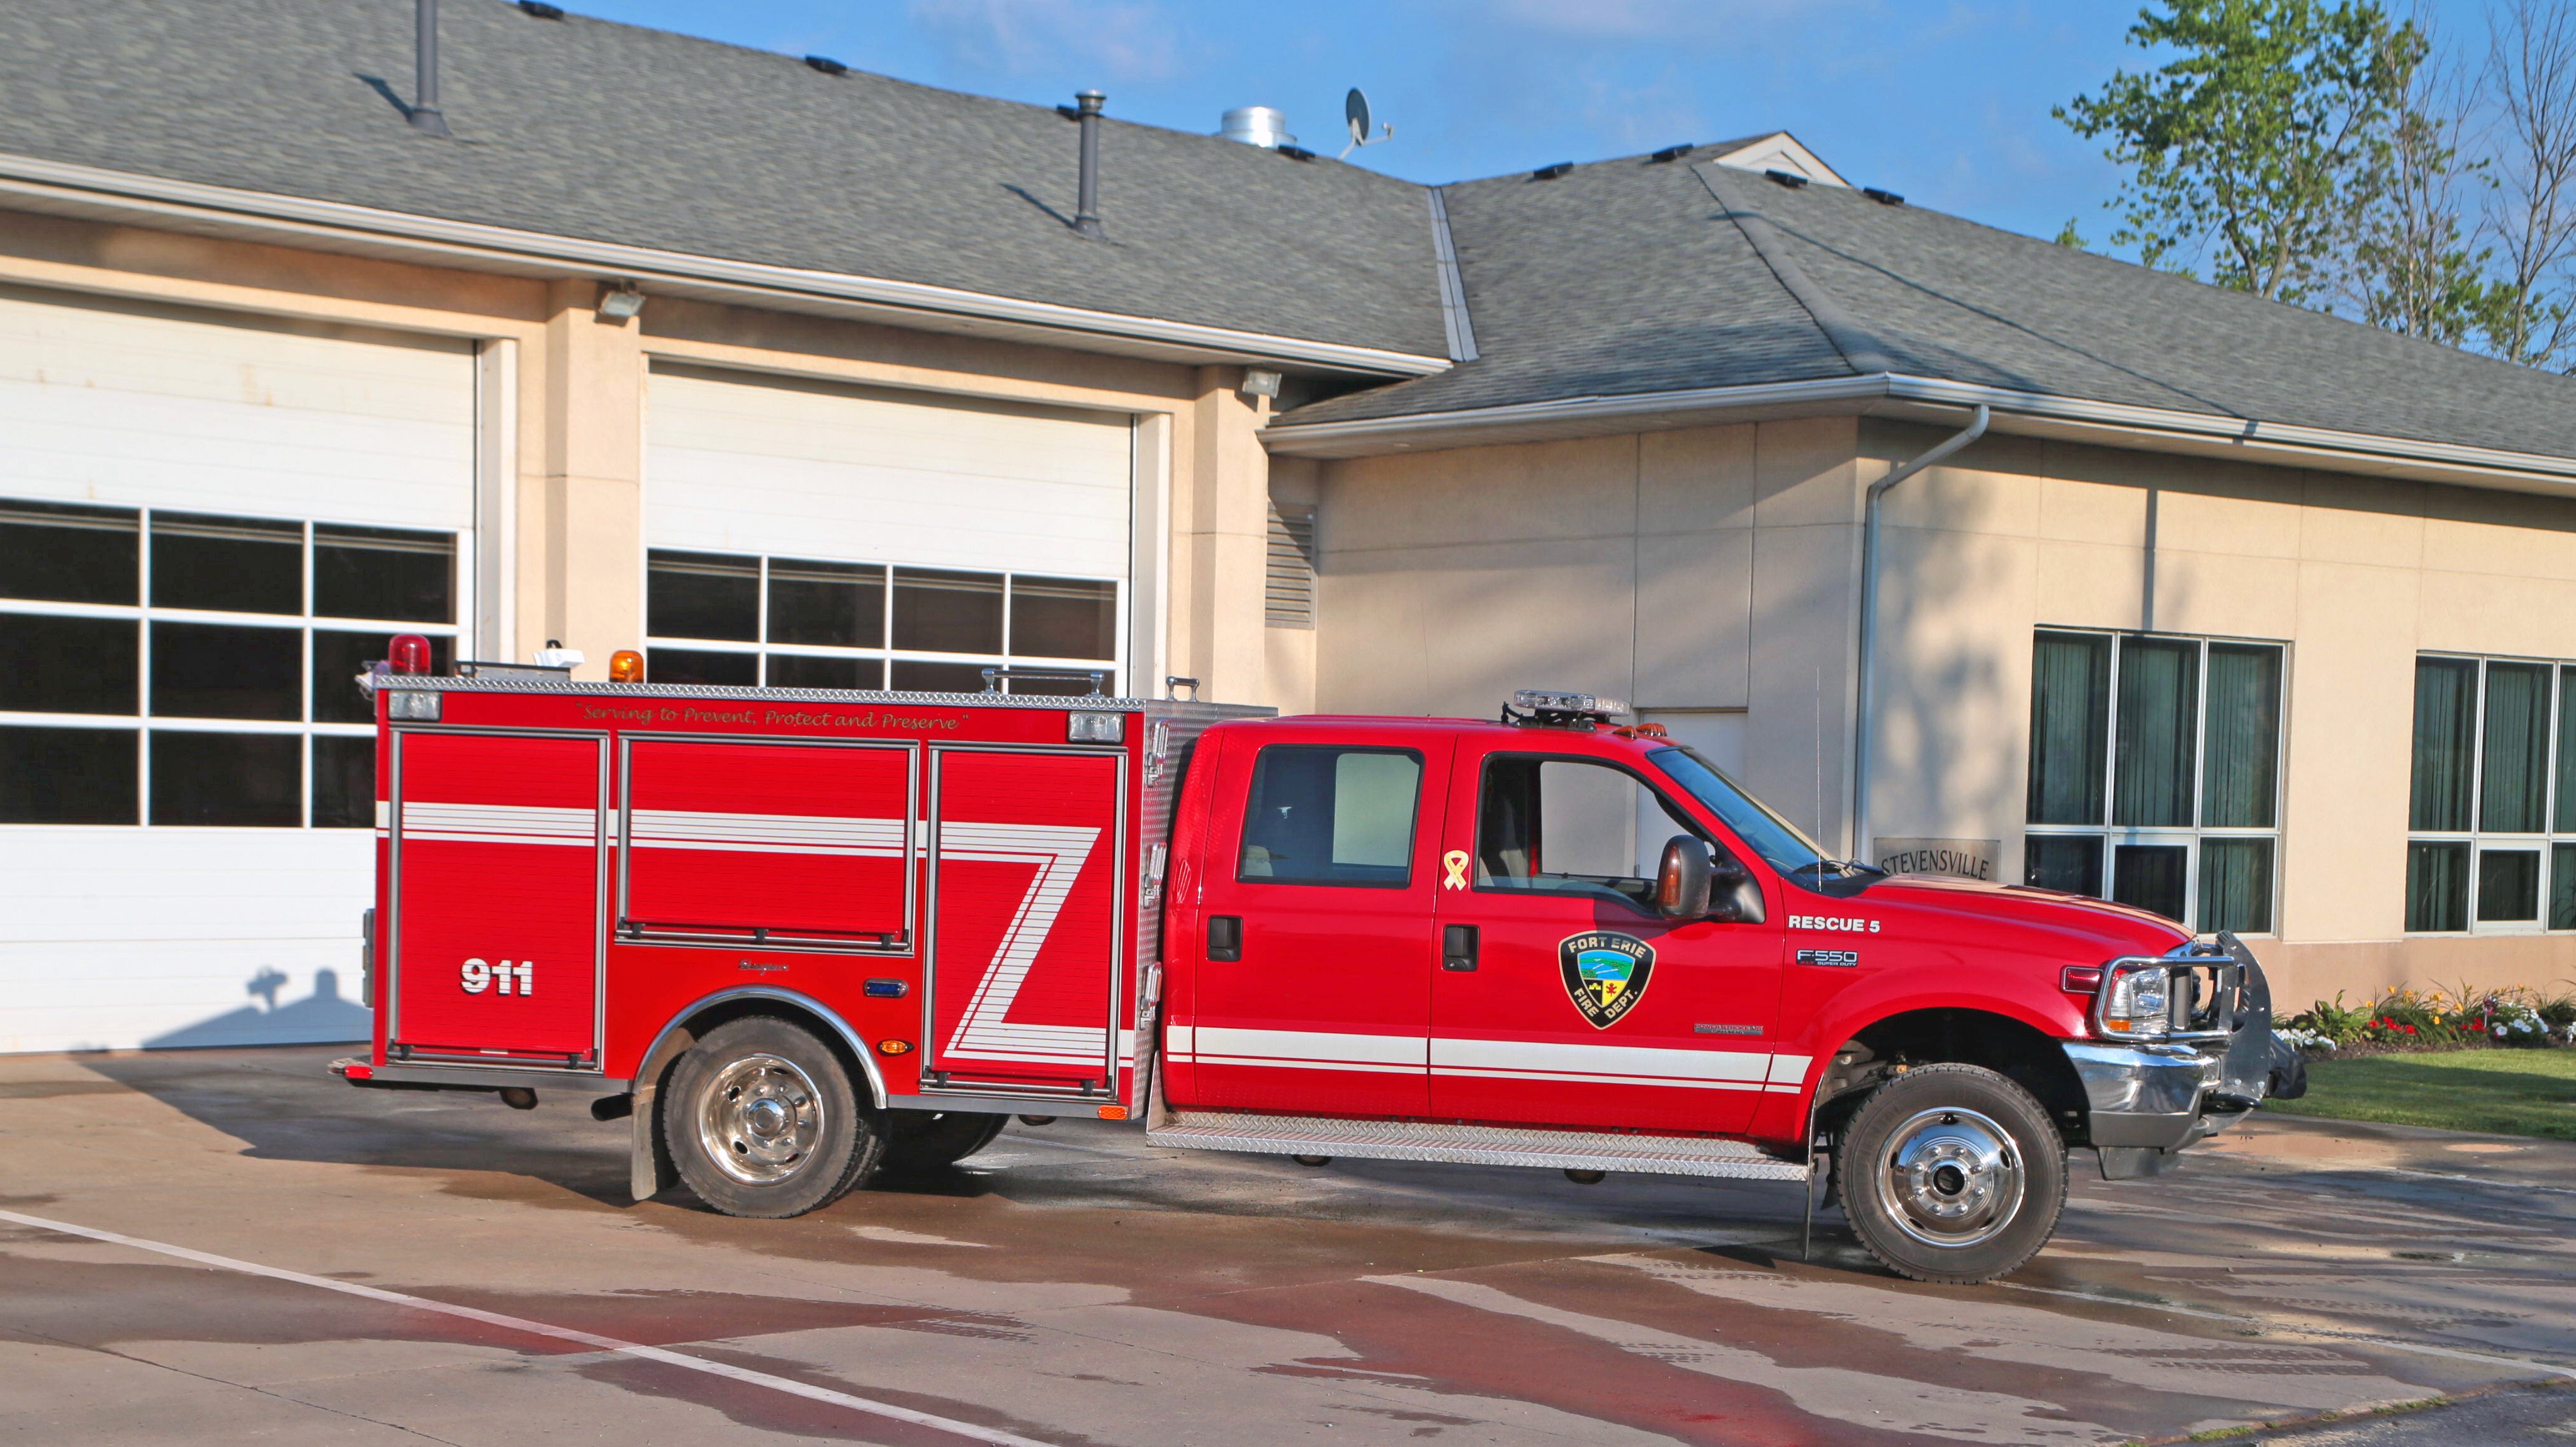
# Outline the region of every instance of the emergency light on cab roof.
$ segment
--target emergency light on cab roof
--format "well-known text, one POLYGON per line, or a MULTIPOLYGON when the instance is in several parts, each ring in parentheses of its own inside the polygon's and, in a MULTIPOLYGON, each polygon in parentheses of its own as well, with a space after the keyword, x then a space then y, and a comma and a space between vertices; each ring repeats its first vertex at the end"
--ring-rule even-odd
MULTIPOLYGON (((377 895, 367 931, 372 1050, 333 1067, 355 1085, 492 1091, 524 1109, 538 1090, 580 1092, 599 1120, 630 1118, 630 1191, 641 1201, 680 1184, 730 1215, 792 1217, 827 1204, 872 1169, 941 1169, 991 1144, 1007 1117, 1140 1119, 1153 1146, 1557 1169, 1586 1184, 1611 1171, 1792 1182, 1835 1193, 1862 1245, 1895 1270, 1927 1281, 1982 1282, 2021 1266, 2054 1232, 2078 1146, 2113 1180, 2163 1173, 2183 1148, 2304 1085, 2298 1058, 2272 1033, 2268 985, 2246 944, 2075 896, 1847 870, 1652 724, 1614 725, 1627 703, 1573 690, 1520 691, 1501 721, 1300 717, 1180 699, 799 690, 577 681, 559 667, 460 664, 456 680, 379 672, 377 895)), ((997 669, 992 683, 1066 682, 997 669)), ((426 671, 426 644, 396 652, 426 671)))
POLYGON ((1516 691, 1504 714, 1504 722, 1531 722, 1543 726, 1565 726, 1575 724, 1608 724, 1613 717, 1631 713, 1630 704, 1620 699, 1587 693, 1555 690, 1524 689, 1516 691))

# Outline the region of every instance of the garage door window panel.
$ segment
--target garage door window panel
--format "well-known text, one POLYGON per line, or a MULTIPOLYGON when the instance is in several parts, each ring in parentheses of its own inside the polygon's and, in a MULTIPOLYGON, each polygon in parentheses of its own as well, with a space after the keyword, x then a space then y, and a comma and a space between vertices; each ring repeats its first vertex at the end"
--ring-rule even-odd
POLYGON ((2275 928, 2284 651, 2278 644, 2045 629, 2035 634, 2024 878, 2028 885, 2114 899, 2210 930, 2268 933, 2275 928))
POLYGON ((130 619, 0 613, 0 711, 22 713, 128 715, 136 714, 140 626, 130 619))
POLYGON ((293 734, 253 734, 157 730, 152 739, 151 823, 164 826, 295 827, 302 817, 302 740, 293 734))
POLYGON ((1010 593, 1011 636, 1009 651, 1018 657, 1105 661, 1115 658, 1118 629, 1116 585, 1107 581, 1019 576, 1012 578, 1010 593))
MULTIPOLYGON (((981 693, 986 669, 1053 668, 1080 675, 1098 670, 1104 691, 1117 691, 1121 596, 1116 580, 886 566, 879 563, 654 550, 648 554, 648 677, 655 683, 981 693)), ((1075 696, 1093 691, 1087 675, 1067 679, 1010 679, 1007 692, 1075 696)))
POLYGON ((414 623, 452 623, 456 616, 456 548, 452 536, 399 530, 316 526, 314 542, 314 611, 318 616, 414 623))
POLYGON ((290 721, 301 719, 304 709, 304 638, 300 629, 155 621, 152 630, 151 709, 155 716, 290 721))
POLYGON ((2576 931, 2576 662, 2421 655, 2416 663, 2405 908, 2409 933, 2576 931))
POLYGON ((304 539, 301 524, 181 513, 155 513, 151 527, 151 603, 156 608, 291 615, 304 613, 304 539))
POLYGON ((760 637, 760 560, 702 554, 655 551, 648 557, 648 631, 654 635, 679 638, 757 642, 760 637))
POLYGON ((775 559, 769 561, 767 641, 779 644, 874 649, 884 643, 885 569, 871 566, 775 559))
POLYGON ((0 727, 0 824, 131 825, 138 821, 139 731, 133 728, 0 727))
POLYGON ((82 604, 133 605, 137 603, 140 545, 137 513, 125 510, 0 500, 0 598, 82 604))
POLYGON ((1003 580, 999 575, 897 568, 894 573, 893 644, 897 649, 928 652, 998 655, 1003 652, 1003 580))
POLYGON ((0 498, 0 775, 0 823, 247 827, 370 827, 373 822, 373 712, 354 682, 369 661, 386 657, 394 630, 428 635, 436 668, 452 665, 458 632, 459 556, 455 534, 185 512, 64 505, 0 498), (99 729, 68 726, 82 716, 102 720, 99 729))

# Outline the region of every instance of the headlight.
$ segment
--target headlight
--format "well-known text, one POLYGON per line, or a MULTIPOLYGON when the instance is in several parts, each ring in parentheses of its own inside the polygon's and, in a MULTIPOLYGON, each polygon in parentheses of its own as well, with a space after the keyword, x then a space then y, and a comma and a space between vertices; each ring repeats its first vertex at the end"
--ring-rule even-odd
POLYGON ((2109 968, 2096 1011, 2096 1021, 2103 1034, 2129 1038, 2163 1037, 2170 1032, 2171 994, 2168 968, 2161 962, 2137 961, 2116 963, 2109 968))

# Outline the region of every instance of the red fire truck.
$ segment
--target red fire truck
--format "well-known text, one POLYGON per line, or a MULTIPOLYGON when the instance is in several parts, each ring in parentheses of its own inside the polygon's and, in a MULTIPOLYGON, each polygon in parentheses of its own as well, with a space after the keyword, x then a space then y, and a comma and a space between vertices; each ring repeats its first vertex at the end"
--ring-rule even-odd
POLYGON ((379 891, 369 930, 373 1052, 333 1067, 357 1086, 489 1090, 526 1109, 541 1091, 580 1091, 601 1120, 631 1116, 636 1198, 683 1183, 716 1211, 776 1218, 818 1209, 885 1167, 944 1166, 983 1148, 1011 1114, 1136 1121, 1156 1146, 1547 1167, 1586 1182, 1612 1171, 1826 1182, 1865 1245, 1894 1270, 1929 1281, 1985 1281, 2026 1261, 2055 1230, 2073 1146, 2091 1148, 2106 1178, 2143 1176, 2299 1079, 2272 1034, 2264 975, 2244 944, 2103 901, 1947 879, 1893 877, 1830 857, 1696 754, 1592 696, 1524 692, 1498 721, 1304 716, 1186 701, 577 683, 557 672, 483 668, 470 677, 377 673, 379 891))

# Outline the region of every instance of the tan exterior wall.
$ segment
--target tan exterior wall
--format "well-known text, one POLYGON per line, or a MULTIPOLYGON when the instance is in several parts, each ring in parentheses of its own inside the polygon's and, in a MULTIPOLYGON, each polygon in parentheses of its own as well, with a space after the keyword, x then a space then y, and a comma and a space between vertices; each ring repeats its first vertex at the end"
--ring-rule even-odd
POLYGON ((1849 737, 1853 590, 1858 554, 1857 422, 1812 419, 1609 438, 1449 450, 1327 463, 1321 467, 1316 705, 1321 711, 1490 716, 1516 687, 1564 687, 1615 694, 1650 710, 1747 710, 1761 722, 1746 737, 1745 780, 1793 819, 1834 840, 1846 829, 1847 750, 1815 744, 1849 737))
POLYGON ((508 582, 478 599, 484 636, 523 659, 550 638, 587 653, 584 676, 603 676, 610 652, 642 643, 645 380, 654 359, 1126 413, 1138 417, 1138 575, 1132 600, 1164 620, 1129 651, 1132 688, 1159 694, 1162 672, 1199 676, 1207 698, 1269 702, 1273 690, 1261 611, 1268 461, 1256 437, 1267 407, 1238 395, 1239 368, 1199 368, 880 325, 652 297, 640 318, 621 324, 598 318, 599 278, 524 279, 0 211, 0 283, 480 340, 512 392, 487 387, 482 407, 487 437, 482 565, 508 582), (494 633, 499 615, 513 620, 508 639, 494 633))
MULTIPOLYGON (((2415 657, 2424 650, 2576 658, 2576 501, 1994 436, 1887 495, 1872 828, 1878 837, 2000 838, 2003 878, 2021 878, 2032 631, 2045 625, 2275 640, 2288 644, 2278 939, 2261 945, 2282 1001, 2294 1008, 2342 989, 2356 999, 2395 984, 2548 985, 2576 980, 2576 936, 2405 936, 2403 900, 2415 657)), ((1870 474, 1937 441, 1935 430, 1872 423, 1862 434, 1870 474)))
MULTIPOLYGON (((2284 1005, 2398 985, 2576 984, 2576 935, 2406 936, 2402 911, 2414 661, 2421 649, 2576 659, 2576 502, 1993 435, 1888 494, 1870 828, 1874 836, 2001 840, 2000 878, 2021 878, 2033 631, 2045 625, 2261 639, 2288 643, 2278 937, 2259 942, 2284 1005)), ((1320 711, 1487 716, 1514 687, 1556 686, 1616 693, 1653 712, 1744 710, 1744 782, 1830 847, 1847 850, 1862 487, 1946 436, 1943 430, 1853 419, 1812 420, 1405 454, 1315 464, 1321 577, 1313 705, 1320 711)), ((1283 496, 1300 485, 1286 461, 1274 473, 1283 496)))

